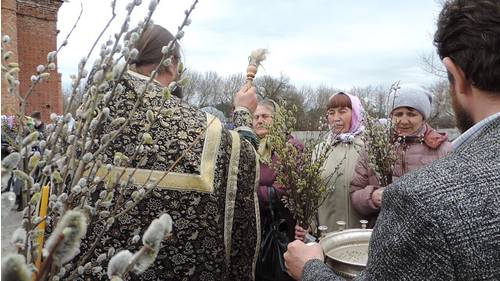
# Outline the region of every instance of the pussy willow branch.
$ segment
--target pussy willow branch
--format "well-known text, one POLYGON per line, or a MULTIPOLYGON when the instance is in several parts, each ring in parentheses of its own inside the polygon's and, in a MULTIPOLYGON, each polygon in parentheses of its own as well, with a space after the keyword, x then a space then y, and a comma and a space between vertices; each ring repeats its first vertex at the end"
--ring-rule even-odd
MULTIPOLYGON (((160 62, 156 68, 152 71, 151 75, 139 97, 136 102, 133 109, 129 115, 129 117, 121 126, 118 131, 114 132, 110 139, 93 154, 94 158, 107 148, 111 143, 129 123, 132 115, 133 116, 142 100, 142 95, 143 97, 150 84, 154 79, 160 68, 165 60, 170 57, 173 51, 174 47, 174 40, 171 40, 168 46, 168 50, 163 56, 160 62)), ((149 194, 166 175, 178 164, 180 160, 184 158, 187 151, 190 151, 193 146, 200 138, 202 134, 200 133, 195 140, 188 148, 172 165, 169 169, 163 176, 160 180, 157 181, 153 188, 147 191, 143 197, 139 200, 135 202, 134 206, 149 194)), ((189 16, 194 9, 198 0, 196 0, 186 14, 184 20, 182 24, 179 28, 177 33, 175 37, 177 38, 181 32, 183 28, 187 25, 189 16)), ((94 250, 97 245, 99 238, 98 238, 95 243, 87 254, 82 260, 88 259, 90 253, 94 250)), ((119 216, 123 215, 131 209, 130 207, 129 209, 120 213, 119 216)), ((83 171, 77 173, 76 178, 80 178, 83 171)), ((120 73, 120 77, 122 76, 125 70, 125 66, 120 73)), ((104 232, 102 230, 98 237, 101 237, 104 232)), ((71 276, 75 277, 74 276, 76 271, 74 271, 71 276)), ((149 174, 149 179, 152 173, 149 174)), ((103 228, 104 231, 107 228, 103 228)), ((152 15, 152 12, 149 14, 152 15)))
POLYGON ((75 96, 76 96, 76 90, 83 76, 82 74, 87 61, 100 40, 106 31, 114 20, 116 16, 115 7, 116 9, 116 1, 118 0, 113 0, 112 5, 111 3, 112 9, 112 15, 105 26, 101 31, 97 38, 94 42, 86 57, 85 62, 81 67, 78 74, 75 85, 73 85, 72 90, 71 97, 67 108, 65 109, 64 114, 65 115, 67 114, 72 106, 73 101, 75 96))
MULTIPOLYGON (((145 144, 143 139, 142 142, 138 145, 137 145, 133 155, 130 157, 126 164, 123 168, 124 168, 120 174, 117 178, 118 179, 116 183, 115 184, 114 182, 112 186, 107 187, 106 191, 110 192, 114 189, 117 189, 114 187, 120 186, 119 180, 122 178, 125 173, 127 168, 131 165, 137 155, 139 151, 141 146, 145 144)), ((124 193, 120 191, 119 196, 116 200, 115 208, 113 210, 111 214, 111 216, 113 216, 121 206, 121 202, 123 201, 124 193)), ((128 177, 127 180, 125 187, 122 189, 126 189, 129 185, 130 184, 133 177, 138 169, 137 165, 132 172, 128 177)), ((97 219, 96 224, 101 222, 107 220, 107 218, 97 219)), ((104 178, 102 180, 106 180, 107 176, 111 176, 111 172, 108 172, 104 178)))
MULTIPOLYGON (((148 87, 155 78, 159 70, 162 66, 165 60, 169 58, 172 54, 174 49, 175 40, 171 40, 167 46, 168 50, 163 56, 160 62, 156 67, 151 73, 151 75, 144 88, 141 92, 132 110, 130 115, 133 115, 136 111, 148 87)), ((111 142, 115 140, 117 135, 128 125, 130 119, 127 119, 121 126, 115 134, 102 146, 93 154, 94 157, 106 149, 111 143, 111 142)), ((184 20, 181 26, 179 26, 178 31, 175 36, 177 39, 183 30, 183 29, 187 24, 188 20, 187 19, 191 13, 194 9, 196 4, 199 0, 195 0, 191 7, 185 15, 184 20)))
MULTIPOLYGON (((72 181, 71 186, 75 184, 81 177, 85 168, 84 163, 79 160, 76 165, 77 167, 77 171, 72 181)), ((104 145, 104 149, 108 145, 118 136, 121 131, 130 120, 130 117, 129 117, 126 122, 122 125, 118 131, 113 132, 113 137, 111 137, 109 141, 104 145)), ((84 131, 83 135, 86 136, 87 129, 92 118, 88 117, 85 123, 84 127, 84 131)), ((128 116, 133 116, 135 112, 143 99, 139 98, 136 103, 133 112, 128 116)), ((154 72, 153 74, 147 83, 140 96, 143 96, 148 86, 152 81, 154 76, 154 72)), ((153 11, 151 11, 146 18, 146 24, 149 22, 153 11)), ((118 81, 126 70, 125 66, 121 71, 119 78, 117 79, 118 81)), ((111 93, 114 95, 117 84, 116 82, 111 93)), ((97 104, 97 101, 92 103, 92 107, 94 110, 97 104)), ((164 60, 169 54, 171 51, 165 55, 161 62, 162 64, 164 60)), ((94 157, 99 154, 99 149, 94 155, 94 157)), ((173 45, 171 44, 169 50, 173 50, 173 45)), ((84 150, 81 154, 85 154, 88 150, 84 150)), ((158 70, 161 64, 159 64, 156 70, 158 70)), ((76 137, 73 144, 76 145, 76 137)), ((82 141, 82 145, 84 145, 86 141, 82 141)), ((185 18, 184 23, 188 22, 185 18)), ((195 8, 193 5, 191 10, 195 8)), ((88 113, 92 110, 87 110, 88 113)), ((100 146, 102 151, 103 146, 100 146)), ((182 27, 185 25, 183 23, 182 27)), ((81 126, 79 131, 81 131, 81 126)), ((179 31, 183 29, 181 28, 179 31)), ((173 43, 173 41, 170 42, 173 43)))
MULTIPOLYGON (((197 136, 195 140, 190 144, 186 150, 184 150, 180 157, 178 157, 174 163, 170 166, 160 179, 158 179, 154 185, 150 189, 146 191, 144 195, 136 201, 131 206, 127 207, 121 212, 117 214, 116 213, 120 208, 114 208, 113 213, 117 215, 112 215, 113 221, 127 213, 138 204, 143 200, 149 196, 149 194, 153 192, 158 184, 170 173, 185 156, 189 152, 190 152, 193 146, 198 143, 198 142, 204 134, 201 131, 197 136)), ((78 266, 84 264, 93 253, 93 252, 100 242, 100 238, 105 234, 107 228, 103 227, 101 231, 95 239, 95 241, 86 254, 86 255, 79 260, 77 265, 68 280, 72 280, 76 277, 77 271, 78 266)), ((146 181, 141 188, 143 188, 147 185, 149 181, 153 171, 151 171, 146 181)), ((207 130, 211 123, 216 119, 212 119, 207 125, 207 130)))
MULTIPOLYGON (((64 112, 64 117, 68 113, 72 106, 77 89, 80 82, 83 78, 83 74, 85 70, 85 66, 90 56, 103 35, 109 27, 111 23, 112 23, 116 16, 115 10, 116 4, 116 0, 112 1, 112 17, 108 21, 106 25, 101 32, 97 38, 94 42, 86 57, 82 65, 79 66, 78 76, 75 81, 76 81, 72 87, 72 91, 70 100, 68 105, 64 112)), ((57 143, 59 139, 60 134, 64 126, 63 125, 54 127, 56 131, 53 141, 52 139, 52 132, 47 141, 47 148, 52 149, 57 143)), ((78 139, 75 135, 75 139, 73 144, 75 147, 78 139)), ((47 161, 49 165, 51 162, 52 158, 51 156, 47 161)), ((73 31, 76 26, 76 22, 75 25, 70 33, 73 31)), ((44 178, 42 182, 45 183, 46 178, 44 178)), ((64 179, 67 177, 65 176, 62 178, 64 179)), ((81 133, 81 130, 78 131, 81 133)))
MULTIPOLYGON (((116 52, 118 48, 119 42, 124 33, 125 33, 126 25, 128 25, 128 20, 135 6, 134 4, 128 11, 126 19, 123 23, 120 31, 115 39, 114 45, 109 55, 103 58, 103 62, 107 64, 107 68, 102 70, 105 72, 103 74, 104 76, 112 70, 113 61, 113 57, 116 52)), ((122 68, 120 73, 116 81, 120 81, 130 62, 130 58, 128 58, 125 63, 124 67, 122 68)), ((113 84, 111 91, 110 97, 106 103, 105 103, 104 107, 107 107, 107 103, 112 99, 116 91, 117 86, 118 82, 113 84)), ((150 22, 152 16, 154 11, 150 11, 146 17, 145 26, 150 22)), ((85 124, 83 137, 85 138, 87 135, 87 127, 90 123, 91 118, 89 118, 85 124)), ((93 140, 98 129, 98 128, 95 129, 90 139, 93 140)), ((83 155, 87 152, 82 146, 83 155)), ((140 36, 141 38, 145 32, 141 32, 140 36)))
MULTIPOLYGON (((141 146, 145 144, 144 140, 142 140, 142 141, 136 148, 133 155, 129 158, 124 168, 127 168, 131 165, 137 155, 139 151, 141 146)), ((151 127, 159 120, 159 116, 166 104, 164 101, 158 111, 158 113, 152 123, 147 126, 151 127)), ((128 187, 132 179, 138 168, 137 165, 132 172, 128 177, 125 188, 128 187)), ((116 206, 119 207, 120 203, 123 198, 123 193, 120 193, 116 206)), ((118 178, 120 180, 125 173, 127 171, 124 169, 123 170, 118 178)), ((142 133, 144 133, 148 130, 144 129, 143 128, 142 133)), ((152 146, 156 144, 158 139, 156 139, 152 146)), ((151 172, 149 176, 148 177, 148 181, 151 174, 151 172)), ((113 214, 115 214, 115 210, 113 210, 113 214)), ((210 124, 212 123, 211 121, 210 124)))
MULTIPOLYGON (((198 142, 204 134, 200 132, 195 139, 188 147, 186 150, 184 150, 180 157, 176 159, 176 160, 162 176, 161 178, 157 180, 153 187, 150 189, 145 193, 143 198, 147 197, 150 193, 152 193, 155 187, 169 174, 186 155, 189 151, 190 152, 194 145, 198 143, 198 142)), ((136 201, 134 204, 127 208, 123 211, 118 214, 117 217, 118 218, 125 214, 139 203, 140 203, 140 200, 136 201)), ((215 118, 214 117, 207 125, 207 130, 213 122, 214 122, 215 118)), ((149 180, 151 176, 153 171, 151 171, 148 177, 149 180)), ((146 183, 142 185, 143 189, 146 186, 147 182, 146 180, 146 183)))
MULTIPOLYGON (((84 68, 90 56, 103 35, 109 27, 114 20, 116 16, 115 10, 116 4, 116 0, 113 0, 112 5, 112 17, 108 21, 104 28, 101 31, 99 35, 93 44, 86 57, 85 62, 79 69, 77 78, 75 83, 72 87, 72 91, 70 100, 68 106, 64 111, 63 116, 67 114, 72 106, 74 98, 76 95, 76 91, 80 82, 83 77, 84 68)), ((52 139, 52 134, 53 133, 49 134, 49 138, 47 141, 46 149, 53 150, 59 139, 60 134, 64 126, 62 125, 54 128, 55 132, 54 139, 52 139)), ((81 3, 81 9, 80 14, 78 18, 70 32, 64 41, 67 41, 70 35, 76 27, 76 26, 79 21, 83 11, 83 6, 81 3)), ((47 164, 51 164, 52 157, 56 154, 54 152, 47 161, 47 164)), ((46 177, 44 177, 41 183, 45 183, 46 177)), ((64 44, 56 51, 59 52, 61 48, 64 44)), ((75 143, 77 141, 75 136, 75 143)))
POLYGON ((147 245, 143 245, 137 253, 133 256, 126 269, 123 273, 123 279, 126 280, 129 272, 130 272, 138 261, 141 256, 144 255, 145 252, 152 249, 151 247, 147 245))
MULTIPOLYGON (((103 61, 108 63, 107 68, 103 69, 104 73, 103 74, 104 76, 112 70, 112 66, 108 64, 114 60, 112 58, 116 51, 120 39, 125 32, 125 28, 128 24, 128 20, 132 12, 135 5, 129 9, 125 20, 122 25, 120 33, 116 36, 114 45, 108 57, 103 57, 103 61)), ((86 140, 89 127, 92 120, 92 116, 86 116, 87 118, 83 126, 83 131, 82 138, 83 138, 81 150, 83 155, 88 152, 88 150, 92 149, 92 146, 86 149, 84 147, 86 140)), ((81 159, 76 163, 77 171, 76 175, 73 179, 72 184, 76 181, 80 179, 84 169, 84 164, 82 164, 81 159)), ((125 63, 125 65, 121 71, 119 76, 115 81, 119 81, 122 77, 127 68, 126 66, 130 63, 130 57, 125 63)), ((148 24, 152 16, 153 11, 149 11, 148 15, 147 15, 145 24, 148 24)), ((118 83, 114 83, 113 87, 111 91, 111 99, 115 93, 118 83)), ((96 97, 91 106, 93 108, 92 113, 96 106, 97 106, 98 100, 96 97)), ((115 15, 114 12, 114 4, 113 6, 113 17, 108 23, 108 24, 101 34, 105 31, 111 22, 115 15)), ((96 129, 93 133, 91 137, 91 142, 95 136, 96 129)), ((93 154, 94 158, 98 155, 97 154, 93 154)), ((77 83, 74 87, 75 91, 76 90, 77 83)), ((91 87, 88 88, 87 92, 89 92, 91 87)), ((119 134, 119 132, 115 134, 115 137, 119 134)), ((94 48, 97 42, 97 40, 94 44, 94 48)), ((90 112, 87 108, 86 112, 90 112)), ((133 112, 129 115, 132 116, 133 112)), ((115 138, 111 138, 113 141, 115 138)), ((142 37, 143 32, 141 32, 142 37)), ((104 107, 108 106, 106 104, 104 107)))
POLYGON ((50 266, 52 263, 54 253, 60 245, 64 239, 64 234, 61 233, 59 236, 57 241, 52 250, 50 251, 48 256, 46 260, 42 263, 40 271, 36 274, 36 278, 35 281, 41 281, 46 274, 46 272, 50 267, 50 266))

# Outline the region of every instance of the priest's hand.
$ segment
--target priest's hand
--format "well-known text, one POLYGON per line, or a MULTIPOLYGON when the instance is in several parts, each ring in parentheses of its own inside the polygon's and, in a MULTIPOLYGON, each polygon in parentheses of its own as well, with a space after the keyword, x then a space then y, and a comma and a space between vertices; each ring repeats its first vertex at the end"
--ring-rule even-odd
POLYGON ((254 112, 257 106, 258 101, 257 100, 256 88, 253 86, 249 88, 248 88, 247 84, 246 84, 242 86, 238 92, 234 97, 234 107, 243 107, 247 108, 252 114, 254 112))

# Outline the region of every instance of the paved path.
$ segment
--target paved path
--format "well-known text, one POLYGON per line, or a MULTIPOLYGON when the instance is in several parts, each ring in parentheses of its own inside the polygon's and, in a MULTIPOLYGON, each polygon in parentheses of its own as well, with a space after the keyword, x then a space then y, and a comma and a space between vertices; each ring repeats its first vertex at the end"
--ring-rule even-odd
MULTIPOLYGON (((21 225, 22 219, 22 212, 12 211, 7 210, 2 206, 1 215, 1 256, 3 257, 9 253, 14 252, 14 246, 10 242, 13 232, 21 225)), ((5 204, 2 201, 2 205, 5 204)))

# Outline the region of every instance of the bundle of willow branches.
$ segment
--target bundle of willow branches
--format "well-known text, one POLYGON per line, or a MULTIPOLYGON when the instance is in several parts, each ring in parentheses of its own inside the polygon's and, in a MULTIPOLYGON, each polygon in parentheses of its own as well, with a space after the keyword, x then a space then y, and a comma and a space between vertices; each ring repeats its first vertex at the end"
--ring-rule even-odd
MULTIPOLYGON (((2 38, 2 73, 8 83, 8 92, 19 100, 20 108, 14 128, 15 133, 10 140, 13 151, 2 160, 2 190, 10 178, 14 178, 21 186, 25 206, 22 225, 13 235, 12 242, 16 245, 17 253, 6 256, 2 262, 2 280, 58 280, 64 278, 71 280, 89 270, 99 272, 103 270, 102 264, 109 259, 107 276, 113 280, 124 280, 129 272, 141 273, 155 261, 162 242, 172 230, 172 219, 167 213, 152 221, 142 238, 143 247, 134 254, 125 249, 115 254, 113 248, 93 261, 91 257, 103 234, 113 226, 114 222, 129 211, 152 192, 160 181, 169 173, 205 132, 200 132, 199 136, 169 168, 161 178, 157 179, 151 177, 143 186, 133 187, 133 173, 123 180, 123 174, 111 173, 114 165, 124 168, 141 159, 144 154, 153 153, 158 147, 148 130, 159 120, 158 115, 148 112, 148 120, 141 137, 142 141, 132 156, 115 152, 112 166, 104 153, 114 140, 124 136, 124 130, 140 106, 149 84, 153 82, 160 66, 169 64, 175 45, 174 39, 162 49, 163 57, 157 68, 152 73, 129 116, 113 119, 107 106, 114 95, 122 94, 124 89, 119 82, 130 64, 139 55, 135 45, 151 22, 151 18, 160 0, 151 0, 147 14, 135 28, 130 28, 131 14, 136 7, 142 4, 142 0, 132 0, 126 7, 127 15, 119 31, 114 34, 114 39, 102 44, 98 58, 88 72, 86 68, 88 60, 98 42, 115 18, 116 0, 112 4, 112 15, 91 49, 79 62, 77 74, 72 76, 72 96, 61 119, 54 112, 51 116, 52 123, 47 126, 45 136, 27 126, 25 115, 27 101, 37 86, 51 77, 56 68, 55 62, 58 54, 77 25, 77 21, 59 49, 49 53, 46 62, 38 66, 26 93, 19 93, 19 63, 12 61, 13 52, 9 50, 10 39, 8 35, 2 38), (81 241, 86 235, 87 226, 98 224, 102 230, 86 255, 78 256, 81 241), (80 91, 84 92, 82 103, 76 105, 78 109, 74 117, 68 110, 74 106, 75 96, 80 91), (44 243, 45 223, 51 224, 52 232, 44 243), (125 199, 124 191, 135 187, 131 200, 125 199), (92 72, 85 89, 80 89, 81 81, 87 77, 92 72), (97 172, 102 167, 109 171, 104 177, 97 176, 97 172), (104 123, 111 124, 112 131, 103 131, 104 123), (94 197, 98 186, 103 190, 94 197), (71 120, 75 120, 74 126, 70 125, 71 120)), ((180 40, 184 34, 183 28, 191 23, 190 16, 198 1, 196 0, 185 13, 184 19, 174 38, 180 40)), ((168 99, 171 92, 183 82, 174 82, 164 89, 164 98, 168 99)), ((141 238, 136 235, 132 241, 137 241, 141 238)), ((181 63, 178 72, 183 72, 181 63)))

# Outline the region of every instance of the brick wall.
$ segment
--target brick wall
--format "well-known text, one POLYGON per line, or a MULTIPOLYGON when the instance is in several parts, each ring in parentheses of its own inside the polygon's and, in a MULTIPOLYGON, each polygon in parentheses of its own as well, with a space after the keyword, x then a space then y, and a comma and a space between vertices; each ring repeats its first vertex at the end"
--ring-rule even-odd
MULTIPOLYGON (((20 93, 26 93, 30 85, 30 76, 36 73, 36 66, 40 64, 46 64, 48 52, 56 50, 57 46, 57 31, 56 27, 57 19, 57 13, 62 1, 46 0, 21 0, 13 1, 2 0, 2 34, 5 25, 4 20, 4 3, 11 4, 6 2, 16 2, 15 9, 15 15, 16 19, 12 22, 17 32, 16 36, 17 50, 21 70, 20 77, 21 84, 20 89, 20 93)), ((34 111, 38 111, 42 112, 42 118, 47 122, 51 112, 62 113, 62 102, 61 77, 59 73, 52 71, 50 79, 39 84, 28 100, 26 112, 27 115, 34 111)), ((8 94, 2 90, 2 114, 9 114, 17 110, 16 105, 9 102, 8 94)), ((4 86, 4 81, 2 81, 2 89, 4 86)), ((5 26, 5 31, 9 28, 5 26)), ((7 8, 5 12, 7 15, 7 8)))

